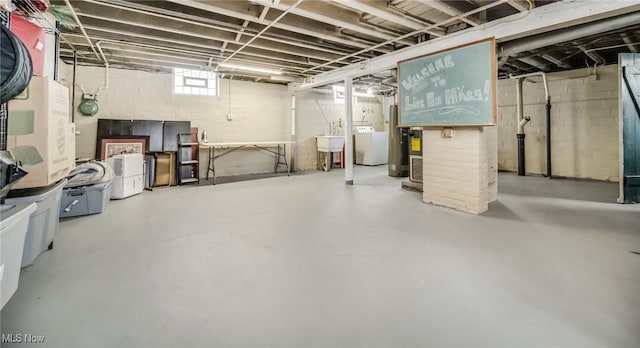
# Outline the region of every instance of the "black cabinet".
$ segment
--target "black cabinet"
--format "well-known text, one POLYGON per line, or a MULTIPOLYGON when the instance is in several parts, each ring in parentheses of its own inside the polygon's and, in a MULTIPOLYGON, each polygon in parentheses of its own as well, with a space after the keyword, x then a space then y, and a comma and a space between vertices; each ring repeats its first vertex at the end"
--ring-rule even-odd
POLYGON ((163 151, 163 121, 149 120, 132 120, 132 135, 141 136, 149 136, 148 151, 152 152, 163 151))
POLYGON ((95 158, 100 160, 101 154, 102 138, 121 138, 132 135, 132 122, 128 120, 99 119, 98 120, 98 125, 96 141, 95 158))
POLYGON ((98 124, 95 156, 100 159, 101 139, 110 137, 121 138, 128 136, 144 136, 148 137, 147 148, 146 150, 152 152, 162 152, 160 151, 174 152, 178 152, 178 134, 191 132, 191 125, 190 121, 173 121, 151 120, 128 120, 106 119, 98 119, 98 124))
POLYGON ((122 120, 102 119, 98 119, 98 131, 97 135, 105 137, 110 136, 124 136, 133 135, 132 130, 132 120, 122 120))
POLYGON ((98 125, 96 141, 96 158, 101 158, 102 139, 109 138, 146 138, 146 150, 151 156, 146 157, 145 186, 151 188, 157 185, 156 178, 159 173, 157 167, 159 153, 169 153, 171 157, 177 163, 169 165, 171 169, 169 176, 169 184, 182 184, 190 182, 198 182, 199 173, 198 158, 197 127, 193 135, 190 121, 135 120, 134 120, 98 119, 98 125), (174 174, 173 168, 177 169, 174 174))
POLYGON ((163 147, 162 151, 178 152, 178 135, 184 133, 189 133, 191 130, 191 126, 190 121, 165 121, 163 127, 163 147))

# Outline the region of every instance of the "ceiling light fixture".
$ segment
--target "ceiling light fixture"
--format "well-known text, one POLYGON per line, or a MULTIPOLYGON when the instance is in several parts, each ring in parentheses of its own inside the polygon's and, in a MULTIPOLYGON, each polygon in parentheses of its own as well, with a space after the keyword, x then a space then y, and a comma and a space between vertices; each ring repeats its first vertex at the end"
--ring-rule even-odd
POLYGON ((281 71, 262 68, 245 66, 239 65, 231 64, 223 63, 225 64, 220 64, 219 67, 222 68, 234 70, 239 70, 255 72, 270 74, 275 75, 281 75, 282 73, 281 71))

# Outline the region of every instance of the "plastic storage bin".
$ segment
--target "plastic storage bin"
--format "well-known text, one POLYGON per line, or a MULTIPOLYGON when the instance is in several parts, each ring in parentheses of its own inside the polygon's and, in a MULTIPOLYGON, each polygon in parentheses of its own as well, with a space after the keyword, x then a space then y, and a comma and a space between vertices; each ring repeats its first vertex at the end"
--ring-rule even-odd
POLYGON ((102 213, 110 201, 112 181, 109 182, 85 186, 63 189, 60 208, 60 218, 79 216, 102 213))
POLYGON ((11 205, 30 203, 37 203, 37 210, 31 216, 29 220, 29 226, 26 235, 21 265, 23 267, 31 265, 40 254, 51 247, 58 230, 59 214, 62 191, 68 180, 64 179, 56 183, 46 187, 14 190, 10 191, 5 201, 6 204, 11 205))
POLYGON ((29 217, 38 208, 34 202, 29 204, 11 205, 0 205, 0 214, 2 218, 0 222, 0 309, 3 308, 16 291, 18 286, 24 244, 29 222, 29 217))

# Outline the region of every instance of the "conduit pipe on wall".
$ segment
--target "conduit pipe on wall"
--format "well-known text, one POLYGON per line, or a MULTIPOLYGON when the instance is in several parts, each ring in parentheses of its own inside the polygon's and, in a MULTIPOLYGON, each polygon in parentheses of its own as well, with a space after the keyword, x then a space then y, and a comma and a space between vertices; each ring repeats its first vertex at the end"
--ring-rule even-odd
POLYGON ((99 88, 95 94, 96 97, 103 90, 108 88, 109 86, 109 64, 100 45, 101 45, 102 41, 98 41, 95 46, 96 46, 102 57, 102 59, 104 63, 105 71, 104 76, 105 80, 105 84, 99 88))
MULTIPOLYGON (((98 59, 103 61, 105 65, 105 85, 99 88, 95 95, 96 95, 102 90, 108 87, 108 63, 104 54, 98 43, 96 45, 100 51, 100 55, 89 37, 77 14, 74 9, 69 0, 64 0, 66 5, 70 9, 71 14, 91 49, 98 59)), ((78 86, 84 95, 86 91, 82 85, 74 82, 74 86, 78 86)), ((74 67, 75 70, 75 64, 74 67)))
POLYGON ((517 133, 518 145, 518 175, 525 175, 525 161, 524 148, 525 150, 524 140, 525 136, 524 131, 524 126, 531 118, 527 116, 524 116, 523 107, 523 82, 527 77, 540 75, 542 76, 545 93, 546 105, 546 150, 547 160, 546 159, 547 170, 546 177, 551 178, 551 124, 550 114, 551 106, 547 75, 543 72, 536 72, 527 74, 515 76, 510 75, 510 79, 518 79, 517 88, 517 111, 518 129, 517 133))
POLYGON ((72 87, 76 85, 76 81, 77 59, 77 52, 74 48, 73 55, 73 73, 72 78, 71 99, 71 105, 72 103, 71 112, 71 122, 75 122, 75 88, 72 87))
MULTIPOLYGON (((97 96, 102 90, 109 88, 109 64, 100 45, 102 41, 100 41, 96 43, 95 47, 97 47, 101 55, 101 59, 104 61, 105 73, 105 82, 103 86, 99 87, 95 94, 93 95, 97 96)), ((82 92, 83 94, 87 94, 86 90, 85 89, 82 84, 78 84, 74 82, 74 85, 78 87, 82 92)), ((75 50, 74 53, 75 55, 75 50)))
POLYGON ((525 164, 525 138, 524 127, 528 122, 531 118, 528 116, 524 116, 523 103, 523 84, 524 78, 518 78, 517 81, 517 129, 518 155, 518 175, 522 176, 526 175, 525 164))
POLYGON ((101 58, 95 48, 86 31, 69 0, 64 0, 66 5, 69 9, 71 13, 71 14, 82 33, 84 37, 89 44, 90 47, 98 59, 100 60, 101 58))

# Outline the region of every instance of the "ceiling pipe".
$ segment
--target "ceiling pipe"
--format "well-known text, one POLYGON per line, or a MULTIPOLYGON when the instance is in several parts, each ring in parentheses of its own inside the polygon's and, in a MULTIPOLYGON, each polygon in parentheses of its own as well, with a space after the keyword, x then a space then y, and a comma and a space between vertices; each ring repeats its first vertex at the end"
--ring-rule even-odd
MULTIPOLYGON (((190 24, 196 25, 218 30, 236 33, 242 28, 240 25, 235 25, 215 20, 153 7, 137 3, 109 0, 103 1, 89 0, 85 0, 85 2, 122 9, 129 11, 190 24)), ((265 20, 241 13, 238 13, 211 5, 196 2, 188 0, 167 0, 175 3, 199 9, 204 11, 216 13, 263 25, 271 22, 265 20)), ((284 30, 298 33, 318 38, 322 40, 330 41, 350 46, 363 48, 368 46, 363 44, 356 44, 338 37, 320 33, 280 23, 273 27, 284 30)), ((290 44, 295 46, 304 47, 304 44, 283 36, 277 41, 272 34, 263 36, 263 39, 290 44)), ((333 53, 333 51, 327 48, 315 46, 312 49, 333 53)), ((257 30, 246 30, 256 34, 257 30)), ((344 54, 343 51, 338 54, 344 54)))
POLYGON ((557 66, 563 68, 568 69, 572 68, 572 66, 555 57, 550 55, 551 54, 543 54, 542 53, 541 58, 551 62, 557 66))
MULTIPOLYGON (((379 39, 389 40, 394 38, 394 36, 375 30, 366 28, 334 17, 335 16, 326 15, 299 8, 292 11, 293 14, 338 27, 344 29, 346 29, 361 33, 379 39)), ((254 0, 259 4, 284 11, 287 9, 287 5, 283 4, 274 4, 269 0, 254 0)), ((406 44, 411 44, 407 42, 406 44)))
POLYGON ((523 57, 518 59, 518 60, 527 64, 535 67, 545 72, 549 71, 550 69, 548 62, 542 59, 535 56, 532 56, 528 57, 523 57))
MULTIPOLYGON (((131 51, 123 50, 130 54, 123 55, 116 53, 112 53, 112 61, 115 63, 127 63, 133 60, 141 62, 137 63, 151 66, 158 66, 168 68, 178 65, 183 66, 187 66, 190 68, 201 68, 206 65, 207 61, 205 57, 199 58, 177 57, 174 55, 167 55, 157 54, 153 57, 146 57, 142 55, 137 56, 131 55, 131 51), (150 62, 154 64, 141 63, 143 62, 150 62)), ((288 76, 278 76, 264 72, 266 74, 271 75, 271 79, 274 80, 289 82, 302 82, 301 76, 302 75, 295 71, 288 71, 288 76)), ((255 64, 255 61, 246 61, 234 59, 234 62, 238 62, 250 64, 255 64)), ((115 49, 116 52, 124 49, 115 49)), ((289 70, 296 70, 293 68, 289 70)), ((79 84, 78 87, 82 87, 79 84)), ((137 53, 137 51, 132 52, 137 53)))
MULTIPOLYGON (((387 8, 399 13, 408 18, 410 18, 419 23, 423 26, 422 27, 430 26, 434 24, 433 22, 427 21, 420 17, 405 10, 390 2, 386 3, 387 8)), ((443 34, 439 36, 443 36, 446 33, 444 29, 437 27, 435 27, 431 29, 435 29, 443 34)), ((416 30, 417 30, 421 28, 417 28, 416 30)))
POLYGON ((217 65, 219 66, 225 63, 249 45, 255 40, 257 39, 265 32, 269 29, 290 12, 294 10, 303 0, 298 0, 285 11, 278 17, 252 38, 235 51, 229 56, 217 65))
POLYGON ((446 14, 450 16, 460 16, 459 19, 464 22, 473 26, 478 26, 480 23, 474 20, 467 18, 467 15, 463 16, 463 12, 446 4, 442 3, 440 0, 417 0, 421 3, 439 11, 446 14))
POLYGON ((509 42, 501 45, 498 54, 499 57, 510 56, 515 56, 522 52, 529 51, 556 44, 573 41, 584 37, 598 34, 634 25, 640 22, 640 12, 634 12, 589 23, 558 30, 551 32, 528 37, 509 42))
MULTIPOLYGON (((201 56, 203 60, 211 57, 211 54, 206 52, 193 51, 181 49, 179 50, 166 47, 147 44, 134 43, 104 38, 100 38, 100 41, 128 46, 147 48, 157 50, 164 52, 173 52, 183 54, 188 54, 194 56, 201 56)), ((237 57, 233 60, 246 63, 255 64, 257 60, 253 59, 237 58, 237 57)), ((164 56, 172 58, 177 58, 189 60, 197 60, 197 59, 173 55, 160 54, 164 56)), ((271 62, 260 62, 261 65, 267 65, 276 68, 282 68, 282 65, 278 65, 271 62)), ((303 67, 286 67, 290 70, 303 70, 303 67)), ((120 51, 132 52, 131 50, 119 49, 120 51)), ((65 34, 71 36, 79 36, 75 34, 65 34)), ((292 72, 295 74, 301 74, 298 72, 292 72)), ((151 55, 158 55, 156 54, 148 53, 151 55)), ((120 57, 128 57, 124 55, 120 57)), ((137 59, 140 57, 132 57, 137 59)), ((261 57, 265 59, 269 57, 261 57)))
POLYGON ((627 34, 623 33, 622 32, 621 36, 623 40, 628 47, 631 52, 633 53, 637 53, 638 51, 638 49, 634 46, 638 43, 633 43, 631 39, 629 38, 627 34))
POLYGON ((510 75, 509 77, 510 79, 525 78, 533 76, 541 75, 543 79, 543 83, 545 92, 545 98, 546 100, 550 100, 549 87, 547 77, 545 73, 543 72, 533 72, 535 73, 531 73, 519 75, 510 75))
MULTIPOLYGON (((229 10, 213 5, 212 2, 204 3, 192 0, 166 0, 166 1, 197 9, 230 17, 246 20, 260 24, 272 23, 269 21, 260 22, 257 17, 229 10)), ((278 23, 273 26, 279 29, 318 38, 322 40, 330 41, 352 47, 365 48, 369 46, 367 45, 340 38, 341 37, 322 33, 321 31, 315 31, 298 27, 299 26, 290 25, 282 23, 278 23)), ((380 49, 379 52, 385 53, 390 52, 385 50, 380 49)))
POLYGON ((64 1, 66 5, 70 10, 71 14, 82 33, 83 34, 91 49, 99 60, 101 59, 92 42, 89 37, 78 16, 74 9, 69 0, 64 0, 64 1))
MULTIPOLYGON (((421 29, 424 25, 413 19, 411 17, 401 16, 391 13, 383 9, 378 8, 370 4, 352 0, 333 0, 333 1, 346 7, 361 11, 386 20, 403 26, 413 30, 421 29)), ((427 33, 439 37, 444 35, 444 31, 429 30, 427 33)))
MULTIPOLYGON (((81 16, 106 20, 111 22, 151 29, 160 31, 209 40, 212 40, 226 42, 231 41, 235 44, 241 44, 237 41, 238 35, 233 39, 218 36, 214 36, 170 28, 163 26, 134 22, 127 20, 107 17, 89 14, 81 14, 81 16)), ((296 48, 282 47, 277 47, 268 43, 261 43, 263 44, 254 45, 253 48, 272 51, 292 55, 305 57, 309 56, 316 59, 324 61, 328 61, 339 55, 344 54, 343 52, 335 51, 327 52, 332 55, 323 56, 311 53, 318 51, 328 51, 321 49, 316 49, 316 47, 304 47, 312 51, 312 52, 294 49, 296 48)), ((289 45, 301 47, 303 45, 292 44, 291 41, 279 40, 285 45, 289 45)), ((87 26, 87 28, 92 28, 91 26, 87 26)), ((246 31, 244 34, 247 35, 246 31)))
POLYGON ((104 74, 105 84, 99 88, 95 94, 96 98, 102 90, 109 88, 109 64, 100 45, 101 45, 101 41, 98 41, 95 46, 96 46, 101 55, 104 62, 104 66, 105 72, 104 74))
MULTIPOLYGON (((245 34, 254 34, 259 31, 244 26, 228 24, 206 18, 199 17, 182 13, 172 12, 135 3, 120 4, 120 2, 108 1, 84 0, 84 2, 120 9, 127 11, 183 23, 197 26, 205 28, 235 33, 241 31, 245 34), (202 22, 210 22, 209 24, 202 22)), ((309 45, 281 35, 269 34, 271 35, 263 35, 262 39, 315 50, 335 54, 344 54, 346 52, 323 47, 309 45)), ((89 15, 95 18, 115 21, 109 17, 94 15, 89 15)), ((141 25, 128 21, 124 24, 143 26, 141 25)), ((90 16, 81 12, 80 16, 90 16)), ((250 19, 244 19, 245 22, 250 22, 250 19)), ((225 42, 230 41, 221 38, 225 42)), ((262 19, 259 23, 264 24, 262 19)), ((163 27, 158 30, 163 30, 163 27)))
POLYGON ((602 65, 606 64, 606 60, 603 58, 598 54, 594 52, 592 52, 585 46, 580 44, 574 43, 578 49, 580 49, 586 56, 590 58, 597 64, 602 64, 602 65))
POLYGON ((72 50, 76 50, 76 49, 72 43, 67 40, 66 39, 63 35, 64 34, 60 33, 60 37, 61 41, 62 41, 69 46, 72 50))
MULTIPOLYGON (((95 27, 87 25, 86 28, 93 30, 125 36, 133 36, 137 38, 144 38, 164 42, 168 42, 188 46, 209 49, 218 51, 221 49, 216 46, 187 42, 181 40, 169 39, 161 37, 142 34, 132 34, 126 31, 109 29, 101 27, 95 27)), ((301 56, 291 56, 294 57, 301 57, 297 60, 291 58, 283 57, 273 58, 275 57, 254 53, 243 53, 243 54, 272 60, 276 60, 298 64, 313 65, 306 62, 306 60, 301 56)), ((349 63, 339 63, 344 65, 349 63)))
POLYGON ((439 23, 433 24, 419 30, 414 31, 403 35, 391 40, 386 41, 375 45, 363 50, 347 55, 335 60, 310 68, 302 72, 304 73, 318 69, 344 60, 349 58, 354 57, 362 53, 367 52, 379 47, 425 32, 425 31, 433 28, 442 26, 457 20, 462 16, 466 16, 477 13, 496 6, 502 4, 508 0, 498 0, 488 4, 462 14, 458 16, 452 17, 446 20, 439 23))
MULTIPOLYGON (((167 52, 159 53, 154 52, 131 49, 125 47, 111 46, 108 49, 116 51, 122 51, 128 53, 134 53, 142 55, 163 57, 176 58, 184 60, 189 60, 198 62, 202 62, 207 61, 207 66, 213 66, 213 60, 215 58, 208 54, 197 52, 190 53, 191 56, 198 56, 199 58, 190 57, 184 56, 179 56, 167 52)), ((128 45, 124 43, 113 40, 107 43, 113 43, 133 47, 138 47, 138 45, 128 45)), ((280 65, 272 64, 265 63, 261 62, 260 65, 268 65, 277 68, 281 67, 280 65)), ((255 63, 255 60, 244 60, 236 58, 235 61, 241 61, 246 62, 255 63)), ((145 45, 138 48, 147 48, 151 50, 159 50, 159 48, 152 48, 147 45, 145 45)), ((295 70, 302 70, 302 68, 290 67, 288 69, 295 70)), ((188 53, 186 52, 181 52, 174 50, 174 52, 178 53, 188 53)), ((137 58, 136 56, 132 56, 130 57, 137 58)), ((104 48, 104 44, 102 47, 104 48)))
MULTIPOLYGON (((590 2, 588 6, 578 6, 572 1, 561 1, 536 8, 525 14, 519 13, 490 22, 480 27, 469 29, 440 38, 417 44, 409 48, 401 49, 388 54, 373 58, 366 62, 365 67, 361 64, 352 64, 346 67, 316 74, 299 85, 293 84, 289 86, 292 90, 299 91, 317 86, 341 81, 346 76, 356 77, 368 73, 390 69, 397 66, 397 62, 419 56, 431 54, 467 43, 492 37, 496 39, 499 44, 518 38, 527 37, 535 32, 549 32, 554 29, 568 24, 583 23, 599 18, 606 18, 623 13, 628 13, 640 10, 640 3, 623 1, 609 2, 590 2), (526 16, 528 20, 521 20, 526 16)), ((520 62, 514 61, 512 65, 519 66, 520 62)))

